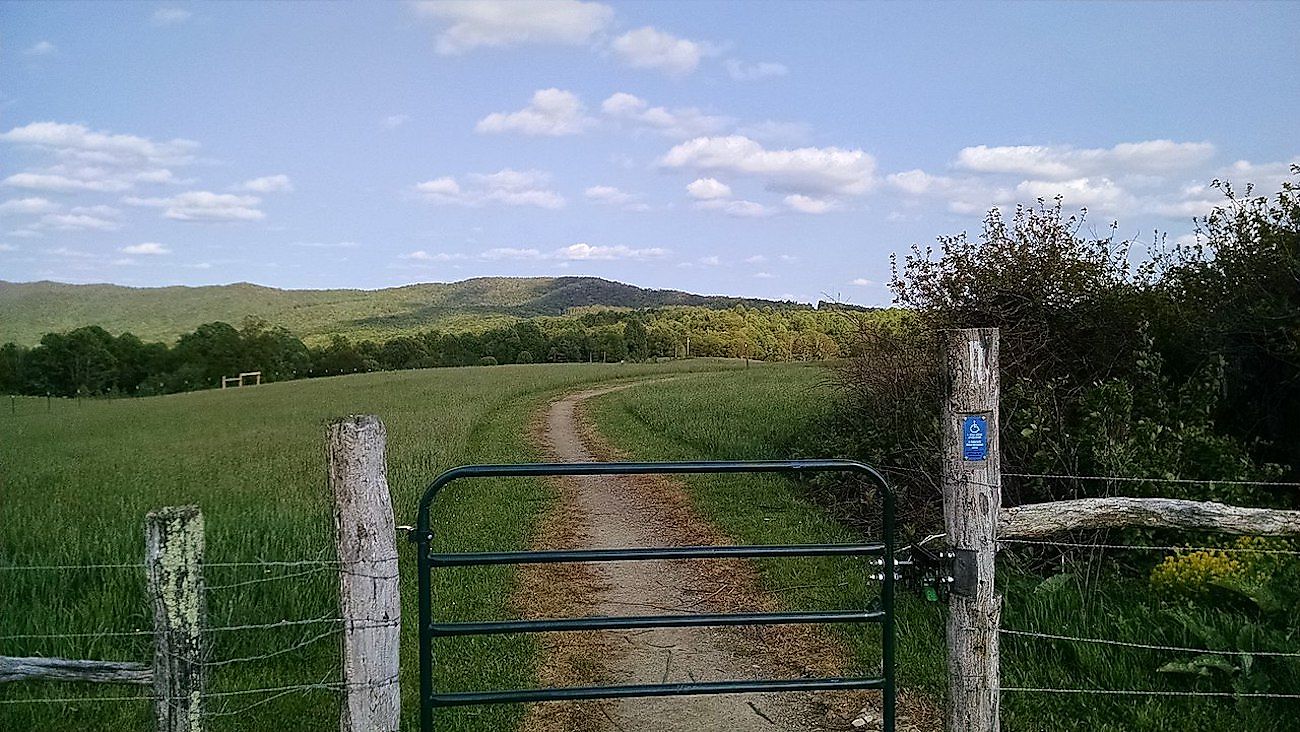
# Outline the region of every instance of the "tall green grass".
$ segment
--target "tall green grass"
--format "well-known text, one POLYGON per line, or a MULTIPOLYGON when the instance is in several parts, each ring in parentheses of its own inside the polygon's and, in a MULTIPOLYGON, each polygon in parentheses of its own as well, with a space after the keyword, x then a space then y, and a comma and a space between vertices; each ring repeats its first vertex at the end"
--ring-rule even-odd
MULTIPOLYGON (((734 367, 735 363, 698 360, 661 365, 535 365, 392 372, 137 399, 94 401, 19 399, 0 408, 0 566, 138 564, 143 560, 143 515, 164 505, 198 504, 205 514, 209 563, 333 559, 333 543, 323 444, 326 422, 348 413, 377 413, 387 424, 389 477, 398 523, 414 523, 417 496, 436 473, 460 463, 535 460, 527 438, 529 422, 548 396, 595 382, 734 367)), ((149 631, 152 622, 140 567, 92 569, 0 570, 0 636, 36 634, 96 634, 85 638, 0 639, 0 655, 147 661, 153 654, 147 636, 107 634, 149 631)), ((209 691, 220 693, 339 680, 338 636, 325 624, 247 631, 213 631, 208 636, 211 661, 222 661, 294 649, 260 661, 212 666, 209 691)), ((338 616, 336 579, 328 567, 208 567, 209 626, 219 627, 338 616)), ((523 548, 552 497, 543 484, 529 481, 468 481, 453 485, 434 506, 439 545, 457 550, 523 548)), ((279 695, 265 694, 219 696, 208 701, 208 730, 327 730, 337 725, 338 699, 329 689, 279 695)), ((522 638, 478 638, 441 644, 437 654, 441 688, 465 689, 532 685, 534 645, 522 638)), ((0 730, 149 730, 153 712, 148 701, 0 704, 0 730)), ((503 567, 443 571, 435 575, 435 600, 443 616, 458 619, 508 617, 513 574, 503 567)), ((399 544, 403 600, 402 678, 404 729, 416 728, 415 575, 412 550, 399 544)), ((0 702, 30 698, 81 698, 146 694, 142 687, 41 682, 0 684, 0 702)), ((467 731, 513 729, 519 717, 519 707, 492 707, 446 713, 441 729, 467 731)))
MULTIPOLYGON (((816 447, 815 424, 828 407, 832 394, 820 386, 829 375, 820 368, 773 365, 609 393, 596 399, 591 410, 599 428, 615 445, 639 460, 748 459, 840 456, 822 454, 816 447)), ((1292 623, 1293 633, 1260 631, 1254 611, 1247 607, 1192 608, 1151 591, 1139 567, 1075 554, 1046 569, 1041 554, 1030 563, 1024 550, 1007 549, 999 560, 1004 628, 1174 646, 1300 651, 1300 625, 1292 623)), ((1281 732, 1300 728, 1300 703, 1282 700, 1007 693, 1003 695, 1003 730, 1049 730, 1175 732, 1281 732)), ((1196 679, 1156 672, 1167 661, 1186 661, 1196 655, 1004 636, 1002 644, 1002 684, 1007 687, 1231 691, 1232 687, 1222 674, 1196 679)), ((687 479, 696 509, 742 543, 836 542, 854 538, 854 531, 830 518, 800 485, 789 478, 704 476, 687 479)), ((868 606, 876 595, 862 577, 872 569, 852 560, 767 560, 758 564, 763 582, 789 607, 809 609, 868 606)), ((944 613, 939 606, 905 592, 898 600, 899 683, 941 702, 944 692, 944 613)), ((1251 673, 1267 672, 1266 691, 1300 693, 1300 658, 1256 658, 1251 673)), ((839 626, 862 669, 879 668, 879 633, 870 627, 839 626)), ((1226 656, 1229 662, 1242 668, 1242 657, 1226 656)), ((1238 683, 1250 685, 1239 670, 1238 683)))

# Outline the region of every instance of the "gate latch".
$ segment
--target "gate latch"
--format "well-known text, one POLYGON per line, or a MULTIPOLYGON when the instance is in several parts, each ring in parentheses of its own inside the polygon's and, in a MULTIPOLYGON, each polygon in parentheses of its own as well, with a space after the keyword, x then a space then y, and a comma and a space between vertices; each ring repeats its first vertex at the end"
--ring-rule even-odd
POLYGON ((951 550, 926 548, 925 544, 944 535, 935 535, 915 544, 900 549, 900 554, 904 555, 896 564, 900 571, 900 578, 906 587, 918 592, 928 601, 933 602, 945 601, 951 591, 959 591, 955 588, 962 584, 954 579, 958 576, 959 552, 951 550))

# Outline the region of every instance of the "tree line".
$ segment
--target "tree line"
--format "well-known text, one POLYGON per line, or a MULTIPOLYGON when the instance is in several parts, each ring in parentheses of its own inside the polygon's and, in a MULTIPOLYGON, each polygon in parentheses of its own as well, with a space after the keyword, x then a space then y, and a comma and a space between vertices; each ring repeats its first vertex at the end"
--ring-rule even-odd
POLYGON ((309 346, 287 329, 250 316, 237 327, 224 322, 207 323, 179 337, 174 344, 147 343, 130 333, 114 335, 95 324, 45 336, 31 349, 11 342, 0 346, 0 393, 64 396, 143 396, 218 387, 223 376, 261 370, 264 382, 375 371, 419 368, 547 362, 614 362, 690 356, 748 358, 773 361, 834 359, 844 354, 863 312, 824 306, 813 309, 752 308, 739 305, 724 311, 692 306, 643 311, 590 308, 562 317, 529 319, 480 331, 464 332, 427 331, 380 340, 333 336, 323 343, 309 346))

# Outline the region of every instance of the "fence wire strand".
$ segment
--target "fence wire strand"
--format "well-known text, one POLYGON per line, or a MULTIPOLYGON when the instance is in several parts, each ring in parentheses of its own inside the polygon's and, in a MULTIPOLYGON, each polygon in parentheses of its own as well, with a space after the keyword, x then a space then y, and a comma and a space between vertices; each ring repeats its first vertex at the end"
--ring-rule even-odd
POLYGON ((1136 690, 1047 688, 1025 687, 1000 687, 999 692, 1028 693, 1090 694, 1097 695, 1142 696, 1200 697, 1286 699, 1300 699, 1300 693, 1234 692, 1165 691, 1161 690, 1136 690))
POLYGON ((1068 636, 1002 628, 999 633, 1005 635, 1084 643, 1126 647, 1138 649, 1233 656, 1240 655, 1279 657, 1300 657, 1300 652, 1236 650, 1221 650, 1148 644, 1097 638, 1068 636))
POLYGON ((1174 478, 1122 476, 1087 476, 1049 473, 1045 474, 1003 472, 1001 476, 1018 478, 1123 482, 1182 484, 1272 487, 1300 487, 1300 482, 1276 481, 1237 480, 1174 478))
POLYGON ((1124 544, 1090 543, 1065 542, 1042 540, 1012 539, 998 539, 998 544, 1012 544, 1050 546, 1073 548, 1094 548, 1124 550, 1151 551, 1212 551, 1230 553, 1246 553, 1272 555, 1285 555, 1300 556, 1300 550, 1266 549, 1257 549, 1229 547, 1187 546, 1163 545, 1124 544))

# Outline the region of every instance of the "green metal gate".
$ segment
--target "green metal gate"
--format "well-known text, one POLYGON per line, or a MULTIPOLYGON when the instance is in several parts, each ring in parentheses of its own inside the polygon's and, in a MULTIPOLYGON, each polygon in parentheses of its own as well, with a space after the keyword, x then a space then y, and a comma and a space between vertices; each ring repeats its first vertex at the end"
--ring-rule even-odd
POLYGON ((848 460, 802 460, 798 461, 728 461, 633 463, 552 463, 461 466, 441 474, 428 486, 419 503, 416 529, 411 538, 418 546, 420 714, 422 732, 434 732, 435 708, 506 703, 790 691, 879 689, 883 692, 883 732, 895 732, 894 497, 883 475, 868 465, 848 460), (470 553, 433 553, 430 508, 441 490, 453 481, 466 478, 748 473, 813 473, 817 472, 847 472, 867 477, 879 491, 882 509, 882 543, 809 545, 705 546, 470 553), (434 687, 432 641, 441 637, 569 631, 782 624, 800 623, 880 623, 882 627, 882 672, 880 677, 772 679, 453 692, 438 692, 434 687), (850 611, 628 616, 482 622, 438 622, 434 616, 431 572, 436 568, 500 565, 658 560, 820 556, 879 557, 881 588, 879 609, 850 611))

